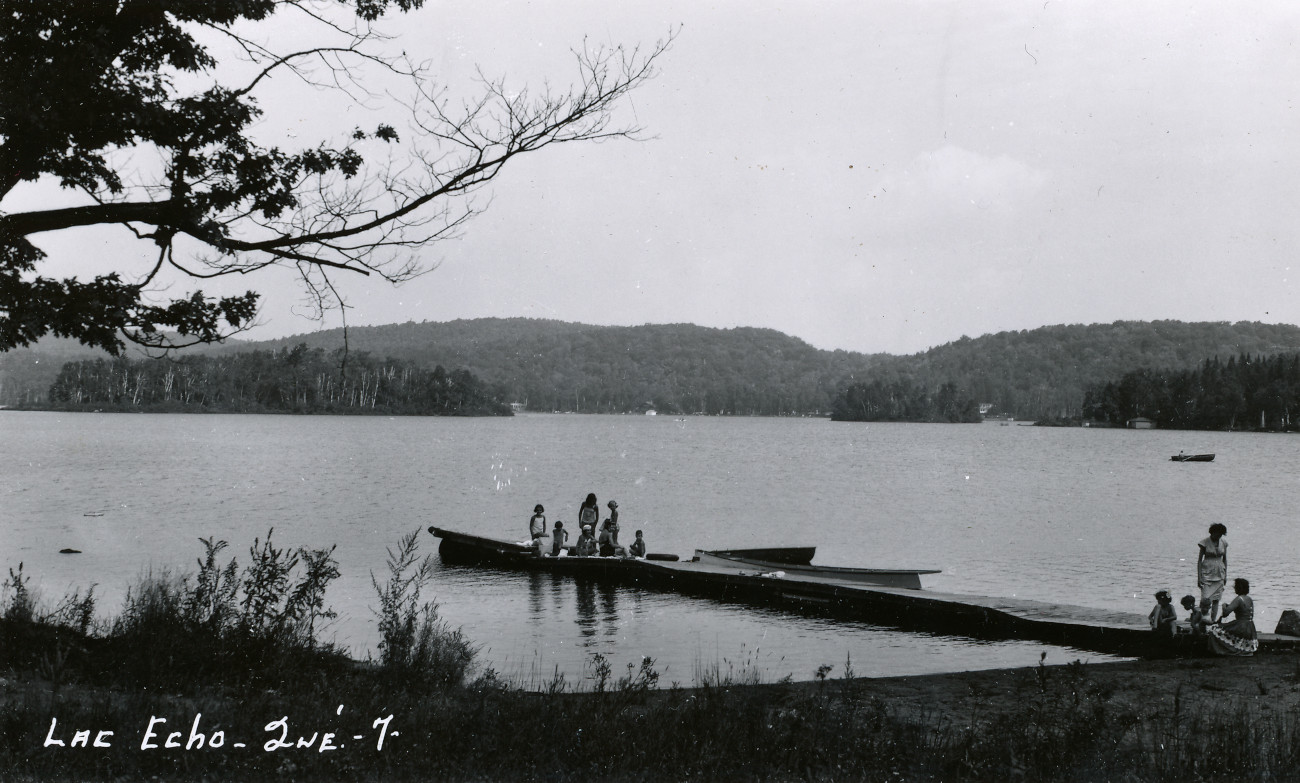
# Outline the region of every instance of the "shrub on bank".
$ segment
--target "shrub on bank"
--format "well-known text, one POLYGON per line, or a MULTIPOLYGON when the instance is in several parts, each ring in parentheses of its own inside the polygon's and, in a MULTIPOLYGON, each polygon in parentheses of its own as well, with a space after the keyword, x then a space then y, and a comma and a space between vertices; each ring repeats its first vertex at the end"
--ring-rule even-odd
POLYGON ((476 650, 461 632, 440 619, 436 602, 421 600, 421 595, 432 578, 433 564, 430 556, 421 558, 418 553, 418 531, 403 537, 396 548, 388 550, 388 581, 381 586, 372 572, 372 584, 381 603, 375 612, 381 639, 379 643, 381 665, 392 679, 443 688, 462 683, 474 660, 476 650))

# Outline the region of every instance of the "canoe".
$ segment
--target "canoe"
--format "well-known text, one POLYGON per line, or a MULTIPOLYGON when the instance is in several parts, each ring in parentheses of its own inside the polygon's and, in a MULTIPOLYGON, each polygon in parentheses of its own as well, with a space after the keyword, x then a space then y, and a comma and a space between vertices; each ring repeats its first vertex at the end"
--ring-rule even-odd
POLYGON ((737 556, 738 552, 772 550, 746 550, 712 551, 696 550, 694 560, 703 564, 748 567, 767 573, 780 572, 790 576, 823 578, 875 586, 914 589, 922 589, 921 575, 941 573, 935 569, 888 569, 841 567, 812 565, 808 562, 796 563, 774 561, 737 556))
POLYGON ((495 563, 505 565, 517 565, 531 559, 537 559, 535 548, 529 545, 458 532, 430 526, 428 531, 441 540, 439 551, 443 561, 465 563, 495 563))
POLYGON ((711 550, 710 554, 741 560, 761 561, 786 565, 810 565, 811 561, 815 555, 816 547, 785 547, 781 548, 766 548, 719 550, 711 550))
POLYGON ((1171 461, 1182 462, 1209 462, 1213 461, 1215 457, 1214 453, 1206 454, 1182 454, 1171 456, 1171 461))

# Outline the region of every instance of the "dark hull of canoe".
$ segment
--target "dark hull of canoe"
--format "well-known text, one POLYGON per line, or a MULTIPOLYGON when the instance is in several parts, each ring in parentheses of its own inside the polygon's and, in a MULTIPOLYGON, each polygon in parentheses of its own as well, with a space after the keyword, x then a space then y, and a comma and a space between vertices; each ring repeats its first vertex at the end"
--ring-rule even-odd
POLYGON ((1175 455, 1171 457, 1171 461, 1182 462, 1210 462, 1214 460, 1216 454, 1175 455))
POLYGON ((428 531, 441 539, 439 550, 442 561, 466 564, 518 564, 530 559, 536 559, 533 550, 529 547, 509 542, 450 531, 431 526, 428 531))
MULTIPOLYGON (((573 575, 586 575, 602 577, 630 575, 634 576, 645 566, 645 561, 613 557, 537 557, 533 548, 526 545, 430 527, 428 532, 440 538, 439 553, 442 562, 454 565, 493 566, 515 570, 534 570, 573 575)), ((661 562, 678 560, 676 555, 650 554, 646 559, 661 562)))
POLYGON ((933 569, 879 569, 820 566, 775 562, 734 556, 737 550, 725 551, 708 551, 696 550, 696 559, 701 562, 735 566, 750 567, 762 572, 780 572, 794 576, 808 576, 845 581, 868 585, 912 589, 922 589, 921 575, 941 572, 933 569))

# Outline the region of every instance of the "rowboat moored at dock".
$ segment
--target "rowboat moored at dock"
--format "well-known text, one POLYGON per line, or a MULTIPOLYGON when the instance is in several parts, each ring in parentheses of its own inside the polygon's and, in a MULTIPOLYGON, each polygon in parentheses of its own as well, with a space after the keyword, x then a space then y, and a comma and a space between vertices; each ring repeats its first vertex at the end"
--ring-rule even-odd
POLYGON ((779 571, 789 575, 812 576, 872 585, 913 589, 922 589, 921 575, 942 573, 936 569, 887 569, 822 566, 815 566, 810 563, 796 564, 771 561, 741 556, 743 552, 756 551, 768 552, 772 550, 744 550, 714 551, 696 550, 693 560, 700 563, 720 564, 753 568, 768 572, 779 571))

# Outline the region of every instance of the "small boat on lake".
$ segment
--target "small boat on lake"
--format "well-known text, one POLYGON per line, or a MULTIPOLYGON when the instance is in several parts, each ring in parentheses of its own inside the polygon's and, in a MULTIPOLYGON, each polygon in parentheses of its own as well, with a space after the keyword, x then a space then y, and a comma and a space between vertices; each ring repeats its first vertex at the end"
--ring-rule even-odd
POLYGON ((1171 456, 1171 461, 1182 462, 1212 462, 1215 458, 1215 453, 1199 454, 1180 454, 1171 456))

